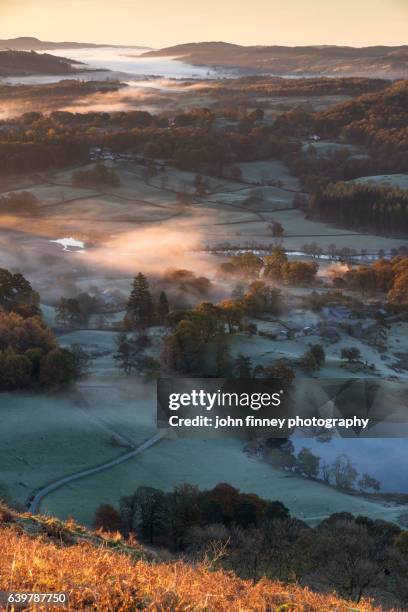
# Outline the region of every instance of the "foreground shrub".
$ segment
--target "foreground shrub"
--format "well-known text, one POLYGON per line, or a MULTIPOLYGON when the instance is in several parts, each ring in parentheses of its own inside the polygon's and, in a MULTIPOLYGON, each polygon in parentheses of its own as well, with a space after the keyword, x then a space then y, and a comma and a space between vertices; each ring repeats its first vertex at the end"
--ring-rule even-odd
POLYGON ((339 612, 371 612, 381 608, 374 608, 367 600, 356 605, 334 596, 318 594, 294 585, 289 585, 264 579, 256 584, 237 578, 233 574, 222 571, 212 571, 204 565, 188 565, 182 562, 149 564, 145 561, 133 562, 130 556, 84 542, 70 546, 59 546, 40 537, 33 538, 17 532, 15 528, 6 525, 0 531, 0 589, 45 592, 66 591, 71 601, 65 610, 74 611, 89 609, 97 609, 103 611, 132 612, 137 609, 154 610, 236 611, 247 610, 258 612, 269 610, 294 610, 301 612, 332 610, 339 612))

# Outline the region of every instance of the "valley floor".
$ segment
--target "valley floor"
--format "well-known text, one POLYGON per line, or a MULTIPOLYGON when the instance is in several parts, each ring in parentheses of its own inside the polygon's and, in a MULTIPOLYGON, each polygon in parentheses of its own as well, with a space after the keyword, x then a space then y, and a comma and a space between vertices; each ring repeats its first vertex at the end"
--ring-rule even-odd
MULTIPOLYGON (((217 278, 215 269, 220 260, 202 249, 226 241, 243 244, 253 241, 267 244, 273 242, 266 225, 273 219, 282 223, 286 232, 281 244, 288 249, 300 249, 304 243, 314 241, 325 249, 334 241, 339 249, 344 247, 391 250, 404 244, 403 240, 353 233, 305 219, 293 205, 293 197, 302 188, 281 162, 242 163, 243 182, 207 177, 208 194, 199 198, 193 194, 194 174, 169 168, 147 181, 141 166, 127 162, 110 162, 120 178, 120 186, 97 189, 74 187, 71 170, 41 174, 9 181, 4 191, 28 189, 42 202, 39 218, 2 218, 0 233, 3 266, 21 270, 38 290, 46 304, 52 304, 62 295, 92 287, 129 292, 131 278, 139 269, 152 274, 166 267, 189 268, 214 280, 218 300, 228 296, 231 288, 217 278), (66 250, 51 241, 69 236, 84 243, 85 248, 66 250), (181 188, 192 195, 192 205, 180 204, 176 195, 181 188), (261 176, 281 181, 279 187, 255 185, 261 176), (261 202, 250 206, 247 199, 254 189, 261 193, 261 202)), ((102 328, 66 332, 56 325, 53 306, 43 306, 45 320, 56 329, 62 346, 78 343, 93 356, 91 374, 68 392, 60 394, 0 394, 0 482, 6 485, 13 501, 27 505, 39 489, 59 478, 112 460, 128 452, 155 434, 155 385, 118 373, 113 362, 116 332, 109 329, 124 313, 113 314, 102 328)), ((226 481, 240 489, 285 502, 293 515, 313 524, 335 512, 346 511, 397 522, 405 507, 379 504, 279 470, 246 455, 241 442, 232 439, 214 440, 164 439, 141 454, 101 472, 67 484, 45 496, 41 503, 41 511, 64 517, 72 516, 90 525, 96 507, 103 503, 117 504, 122 496, 131 493, 142 484, 169 490, 185 481, 207 488, 226 481)), ((395 371, 408 333, 407 324, 395 324, 388 335, 390 354, 384 358, 362 341, 351 340, 343 334, 338 343, 326 346, 327 362, 321 373, 324 378, 345 377, 340 358, 341 347, 358 344, 366 361, 375 365, 375 377, 406 380, 406 370, 395 371)), ((262 365, 277 357, 298 358, 317 337, 301 335, 293 340, 275 340, 265 337, 240 334, 231 338, 231 354, 243 353, 262 365)), ((285 325, 301 328, 315 323, 312 313, 291 313, 285 325)), ((159 356, 161 339, 157 333, 150 354, 159 356)), ((256 321, 261 331, 277 323, 256 321)))

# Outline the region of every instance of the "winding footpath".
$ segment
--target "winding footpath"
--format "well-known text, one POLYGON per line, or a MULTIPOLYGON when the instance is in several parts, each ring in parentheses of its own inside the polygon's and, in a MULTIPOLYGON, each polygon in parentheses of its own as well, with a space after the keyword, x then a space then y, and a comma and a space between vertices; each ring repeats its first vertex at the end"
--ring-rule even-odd
POLYGON ((46 496, 58 489, 67 484, 114 467, 134 457, 143 452, 167 436, 167 430, 161 429, 152 436, 147 439, 135 448, 109 461, 99 465, 70 474, 53 481, 39 489, 28 502, 28 511, 32 513, 39 513, 41 503, 46 496))

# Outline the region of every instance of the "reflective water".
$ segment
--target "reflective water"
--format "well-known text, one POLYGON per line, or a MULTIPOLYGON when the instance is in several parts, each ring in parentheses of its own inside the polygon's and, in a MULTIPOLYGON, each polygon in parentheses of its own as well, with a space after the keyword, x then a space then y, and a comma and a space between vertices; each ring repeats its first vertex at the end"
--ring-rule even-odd
POLYGON ((70 247, 76 249, 84 249, 85 245, 85 243, 76 239, 72 237, 66 237, 62 238, 53 240, 50 240, 51 243, 55 243, 60 245, 62 246, 64 251, 72 250, 70 248, 70 247))
POLYGON ((339 455, 343 453, 347 454, 360 474, 367 473, 380 481, 382 492, 393 492, 408 493, 408 472, 406 468, 408 461, 408 438, 361 438, 355 439, 334 437, 328 442, 320 442, 314 438, 301 438, 291 437, 296 453, 303 447, 310 448, 313 453, 321 457, 323 461, 330 463, 339 455))

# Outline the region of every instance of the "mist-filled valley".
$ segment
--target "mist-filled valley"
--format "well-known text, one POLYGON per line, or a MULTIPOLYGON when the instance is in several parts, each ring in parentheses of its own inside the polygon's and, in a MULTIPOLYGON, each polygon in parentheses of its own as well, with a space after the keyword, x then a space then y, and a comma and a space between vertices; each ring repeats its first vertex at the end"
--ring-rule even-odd
MULTIPOLYGON (((329 77, 325 74, 292 78, 236 66, 194 65, 168 57, 142 55, 149 49, 126 47, 57 48, 35 51, 73 60, 73 74, 11 74, 0 79, 0 495, 13 507, 99 527, 100 507, 120 514, 118 530, 126 534, 130 498, 147 487, 165 495, 216 496, 218 483, 226 483, 248 503, 238 528, 263 530, 263 500, 283 503, 280 517, 313 534, 337 513, 343 521, 365 516, 368 525, 392 525, 393 538, 408 529, 408 482, 403 467, 408 455, 407 393, 408 376, 408 82, 386 74, 329 77), (156 384, 158 378, 283 379, 298 414, 338 415, 346 402, 359 403, 374 422, 366 431, 299 427, 278 439, 269 436, 188 438, 156 426, 156 384)), ((154 543, 140 527, 146 543, 192 559, 212 541, 210 529, 218 529, 228 543, 238 536, 231 518, 206 523, 202 509, 174 541, 163 527, 154 543)), ((385 602, 391 589, 387 573, 382 592, 369 580, 363 594, 385 602)), ((283 580, 297 570, 305 585, 317 585, 311 566, 301 570, 288 562, 283 580)), ((240 557, 235 566, 219 564, 245 578, 254 578, 240 557)), ((402 586, 390 603, 400 606, 405 592, 402 586)), ((325 593, 334 585, 327 579, 322 588, 325 593)))

